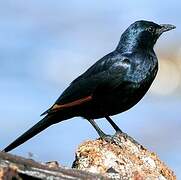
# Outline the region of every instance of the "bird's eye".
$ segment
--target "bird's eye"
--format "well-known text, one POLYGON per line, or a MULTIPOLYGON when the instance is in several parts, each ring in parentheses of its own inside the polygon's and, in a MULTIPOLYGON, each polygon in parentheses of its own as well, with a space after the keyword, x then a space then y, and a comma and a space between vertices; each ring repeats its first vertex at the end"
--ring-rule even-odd
POLYGON ((153 26, 150 26, 150 28, 149 26, 147 30, 151 33, 154 33, 155 30, 153 26))

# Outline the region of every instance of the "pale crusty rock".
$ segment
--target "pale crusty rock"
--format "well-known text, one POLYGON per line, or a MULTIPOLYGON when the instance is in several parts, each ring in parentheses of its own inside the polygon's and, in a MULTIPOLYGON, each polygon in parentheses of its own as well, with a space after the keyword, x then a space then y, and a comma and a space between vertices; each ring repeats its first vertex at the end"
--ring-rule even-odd
POLYGON ((158 157, 155 153, 151 152, 138 143, 130 137, 124 133, 117 133, 114 137, 114 142, 105 141, 100 139, 92 141, 87 141, 79 146, 76 152, 76 158, 73 164, 73 167, 82 170, 84 170, 95 173, 99 173, 113 179, 136 180, 155 180, 153 179, 162 180, 175 180, 176 178, 172 170, 169 169, 158 157))

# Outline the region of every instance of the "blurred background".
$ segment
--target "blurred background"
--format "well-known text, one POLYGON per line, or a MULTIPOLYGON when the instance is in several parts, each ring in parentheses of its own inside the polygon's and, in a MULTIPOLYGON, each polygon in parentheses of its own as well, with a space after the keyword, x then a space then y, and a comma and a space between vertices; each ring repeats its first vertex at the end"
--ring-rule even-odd
MULTIPOLYGON (((82 73, 91 65, 101 57, 115 49, 122 33, 130 24, 137 20, 143 19, 153 21, 159 23, 170 23, 176 25, 177 29, 164 34, 158 41, 155 47, 155 50, 159 59, 160 68, 157 77, 147 95, 133 108, 126 112, 113 117, 114 121, 121 127, 121 129, 133 137, 152 151, 156 152, 159 156, 168 166, 174 170, 178 178, 181 179, 181 120, 180 116, 181 98, 181 43, 181 23, 180 19, 181 13, 181 1, 176 0, 160 1, 152 0, 122 1, 114 0, 110 1, 100 0, 85 1, 81 0, 58 1, 54 0, 33 0, 29 1, 21 0, 7 0, 5 1, 0 1, 0 109, 1 119, 0 136, 1 138, 0 149, 2 149, 30 127, 40 120, 39 114, 40 114, 52 105, 61 93, 69 84, 75 78, 82 73)), ((88 122, 80 118, 74 118, 51 127, 11 152, 28 158, 31 151, 33 158, 39 161, 46 161, 57 160, 62 164, 70 167, 74 159, 74 152, 78 145, 85 140, 90 139, 94 139, 98 137, 95 131, 88 122)), ((104 121, 98 120, 98 124, 109 134, 115 133, 110 126, 104 121)))

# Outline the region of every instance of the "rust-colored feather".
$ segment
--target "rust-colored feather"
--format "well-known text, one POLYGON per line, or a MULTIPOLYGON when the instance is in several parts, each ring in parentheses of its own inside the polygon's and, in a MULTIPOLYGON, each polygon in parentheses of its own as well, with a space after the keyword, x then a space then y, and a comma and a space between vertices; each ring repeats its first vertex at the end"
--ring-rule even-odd
POLYGON ((71 107, 77 106, 89 101, 92 100, 92 96, 88 96, 83 98, 67 103, 63 104, 57 104, 53 105, 53 107, 49 110, 51 111, 58 110, 71 107))

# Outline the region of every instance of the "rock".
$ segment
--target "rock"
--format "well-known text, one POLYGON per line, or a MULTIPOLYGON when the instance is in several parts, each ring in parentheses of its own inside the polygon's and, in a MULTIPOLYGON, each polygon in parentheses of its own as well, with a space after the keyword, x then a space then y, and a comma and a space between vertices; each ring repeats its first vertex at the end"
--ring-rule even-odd
POLYGON ((99 173, 106 176, 114 179, 135 180, 150 180, 154 179, 163 180, 175 180, 176 178, 172 170, 169 169, 159 158, 155 153, 151 152, 145 148, 128 135, 124 133, 118 133, 114 135, 113 142, 108 142, 104 140, 99 139, 85 142, 79 146, 76 152, 76 158, 73 164, 73 168, 79 169, 80 170, 84 170, 95 173, 99 173))

